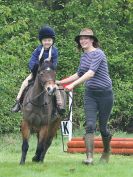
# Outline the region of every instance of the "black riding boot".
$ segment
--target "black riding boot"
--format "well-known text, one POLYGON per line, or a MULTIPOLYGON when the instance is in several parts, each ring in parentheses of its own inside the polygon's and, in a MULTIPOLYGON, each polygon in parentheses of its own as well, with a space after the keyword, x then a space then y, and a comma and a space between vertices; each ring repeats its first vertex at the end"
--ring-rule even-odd
POLYGON ((18 112, 20 109, 20 100, 16 100, 16 102, 12 109, 12 112, 18 112))
POLYGON ((103 162, 108 163, 109 162, 109 158, 111 153, 111 148, 110 143, 112 136, 113 135, 110 135, 106 137, 102 136, 102 138, 104 150, 100 159, 100 162, 103 162))
POLYGON ((85 135, 85 139, 86 153, 87 159, 82 162, 87 165, 92 165, 93 163, 93 156, 94 142, 94 134, 93 133, 89 133, 85 135))

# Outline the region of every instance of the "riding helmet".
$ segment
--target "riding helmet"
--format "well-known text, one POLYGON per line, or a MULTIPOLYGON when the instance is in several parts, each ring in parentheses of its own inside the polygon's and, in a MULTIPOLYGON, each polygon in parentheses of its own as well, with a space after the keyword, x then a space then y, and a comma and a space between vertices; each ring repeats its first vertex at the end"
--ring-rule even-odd
POLYGON ((39 34, 39 40, 42 41, 42 39, 47 38, 53 38, 51 39, 55 40, 55 33, 53 29, 51 27, 47 26, 44 26, 40 29, 39 34))

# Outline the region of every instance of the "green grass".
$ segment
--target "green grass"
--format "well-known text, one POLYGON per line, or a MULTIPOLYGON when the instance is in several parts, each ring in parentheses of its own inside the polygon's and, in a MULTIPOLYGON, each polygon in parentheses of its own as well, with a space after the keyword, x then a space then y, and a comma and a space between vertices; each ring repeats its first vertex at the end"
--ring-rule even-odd
MULTIPOLYGON (((32 156, 34 155, 36 144, 36 138, 35 136, 31 136, 29 146, 30 144, 29 150, 27 155, 26 164, 22 166, 19 165, 19 162, 21 154, 21 137, 18 133, 18 135, 11 134, 13 135, 8 135, 0 136, 0 177, 62 177, 66 176, 71 177, 71 176, 78 177, 84 177, 88 176, 93 177, 132 177, 133 175, 133 156, 112 155, 109 164, 100 164, 99 161, 100 155, 98 154, 94 154, 94 165, 92 166, 86 166, 82 164, 82 160, 85 159, 85 154, 71 154, 64 152, 63 153, 62 147, 61 136, 59 132, 58 138, 55 138, 46 156, 45 160, 43 164, 41 163, 37 164, 31 162, 32 156)), ((118 133, 113 136, 122 137, 133 137, 133 135, 127 135, 123 133, 118 133)), ((67 138, 65 138, 65 141, 67 141, 67 138)))

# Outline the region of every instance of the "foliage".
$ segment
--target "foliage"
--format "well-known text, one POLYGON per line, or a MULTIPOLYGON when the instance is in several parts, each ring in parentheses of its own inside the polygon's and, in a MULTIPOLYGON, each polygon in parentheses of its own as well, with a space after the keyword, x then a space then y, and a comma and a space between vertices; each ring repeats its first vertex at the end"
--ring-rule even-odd
MULTIPOLYGON (((100 44, 107 56, 109 65, 110 74, 113 81, 113 85, 115 96, 115 102, 110 124, 119 129, 126 130, 126 128, 132 121, 133 117, 132 84, 133 77, 132 70, 132 55, 133 57, 132 48, 132 24, 133 20, 132 15, 133 5, 131 0, 93 0, 95 1, 87 0, 73 0, 67 1, 61 0, 57 2, 56 0, 50 1, 40 0, 36 1, 30 0, 23 0, 19 1, 15 0, 10 1, 0 0, 0 57, 0 63, 1 67, 0 74, 0 132, 11 132, 19 129, 20 119, 20 114, 11 114, 10 109, 16 96, 22 82, 29 72, 27 66, 30 57, 32 52, 40 42, 37 40, 39 27, 44 24, 48 24, 54 28, 56 32, 56 45, 59 49, 59 61, 57 73, 57 80, 68 76, 76 72, 81 54, 77 50, 74 42, 74 38, 80 31, 84 27, 89 27, 93 29, 100 41, 100 44)), ((74 110, 74 116, 80 120, 84 120, 84 115, 77 113, 82 109, 83 99, 82 101, 83 93, 83 87, 81 86, 75 89, 76 94, 75 99, 76 104, 74 110)))

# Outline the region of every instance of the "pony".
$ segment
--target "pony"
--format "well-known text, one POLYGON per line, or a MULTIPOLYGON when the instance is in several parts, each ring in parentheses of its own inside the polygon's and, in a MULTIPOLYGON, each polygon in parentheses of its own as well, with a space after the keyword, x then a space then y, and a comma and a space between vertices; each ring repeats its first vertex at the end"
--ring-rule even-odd
POLYGON ((22 153, 21 157, 20 164, 25 164, 26 157, 29 146, 29 142, 28 144, 30 134, 33 132, 37 134, 37 145, 35 154, 33 158, 32 157, 32 161, 37 162, 43 162, 46 153, 52 142, 53 138, 56 134, 57 130, 59 127, 62 119, 61 117, 56 110, 56 102, 54 93, 55 93, 57 86, 56 88, 55 81, 56 73, 52 63, 49 61, 44 61, 39 67, 33 86, 30 86, 30 87, 25 95, 22 105, 21 112, 22 110, 23 115, 23 119, 21 125, 22 141, 23 139, 22 146, 22 153))

